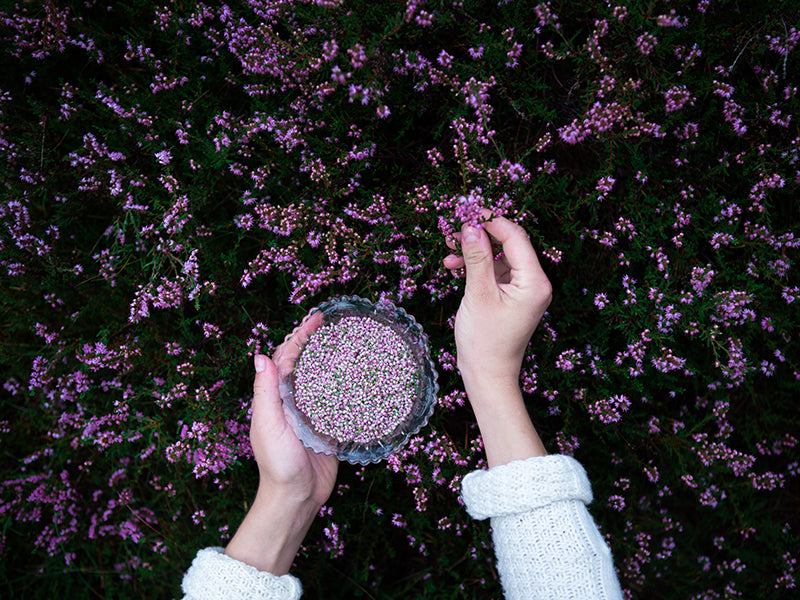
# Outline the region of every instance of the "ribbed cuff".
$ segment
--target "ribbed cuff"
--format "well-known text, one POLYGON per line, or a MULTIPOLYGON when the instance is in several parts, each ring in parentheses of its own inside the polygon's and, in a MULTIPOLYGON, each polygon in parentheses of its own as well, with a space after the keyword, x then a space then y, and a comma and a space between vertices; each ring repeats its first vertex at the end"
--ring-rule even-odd
POLYGON ((199 551, 183 579, 182 589, 186 595, 185 600, 298 600, 302 594, 302 587, 300 581, 292 575, 277 576, 257 569, 224 554, 224 549, 220 547, 211 547, 199 551))
POLYGON ((486 470, 470 472, 462 481, 462 498, 469 514, 474 518, 480 520, 492 517, 510 515, 529 511, 556 502, 568 500, 579 500, 588 505, 592 499, 591 487, 584 469, 578 461, 566 455, 549 455, 515 461, 486 470))

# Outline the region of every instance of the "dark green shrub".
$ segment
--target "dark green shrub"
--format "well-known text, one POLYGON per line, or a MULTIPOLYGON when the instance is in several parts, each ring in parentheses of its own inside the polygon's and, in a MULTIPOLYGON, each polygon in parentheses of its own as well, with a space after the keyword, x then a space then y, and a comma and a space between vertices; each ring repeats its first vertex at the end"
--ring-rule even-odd
POLYGON ((612 546, 623 587, 633 598, 783 598, 793 589, 798 525, 798 352, 797 337, 798 155, 798 11, 792 2, 547 2, 252 2, 246 3, 22 3, 2 9, 0 81, 2 341, 2 594, 11 597, 173 597, 197 548, 223 544, 243 515, 257 483, 246 434, 252 352, 272 350, 308 309, 331 294, 350 293, 400 302, 430 333, 441 367, 442 400, 429 428, 386 465, 342 469, 339 487, 309 536, 296 570, 311 597, 499 597, 487 525, 470 521, 457 499, 460 477, 483 464, 479 439, 454 370, 451 324, 460 287, 441 266, 444 239, 474 203, 492 207, 527 227, 557 292, 551 310, 535 336, 521 377, 531 412, 551 451, 571 452, 584 463, 594 484, 593 513, 612 546))

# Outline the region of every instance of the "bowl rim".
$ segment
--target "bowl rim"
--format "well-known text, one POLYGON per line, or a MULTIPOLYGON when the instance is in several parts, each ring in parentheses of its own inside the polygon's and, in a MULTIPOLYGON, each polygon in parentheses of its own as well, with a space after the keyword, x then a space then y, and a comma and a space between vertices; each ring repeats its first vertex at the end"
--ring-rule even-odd
MULTIPOLYGON (((429 422, 438 401, 439 388, 437 371, 431 357, 429 338, 415 318, 402 308, 387 300, 375 302, 355 295, 333 296, 313 308, 308 315, 323 312, 323 324, 334 323, 348 316, 363 316, 387 325, 400 334, 415 354, 423 387, 416 399, 410 415, 390 434, 382 438, 364 443, 349 441, 341 442, 330 436, 316 431, 310 421, 296 405, 294 398, 293 368, 279 372, 279 387, 284 413, 291 427, 304 446, 317 453, 336 456, 339 460, 362 465, 380 462, 398 451, 429 422), (366 314, 350 314, 366 310, 366 314)), ((285 341, 298 344, 302 351, 310 338, 303 339, 292 334, 285 341)))

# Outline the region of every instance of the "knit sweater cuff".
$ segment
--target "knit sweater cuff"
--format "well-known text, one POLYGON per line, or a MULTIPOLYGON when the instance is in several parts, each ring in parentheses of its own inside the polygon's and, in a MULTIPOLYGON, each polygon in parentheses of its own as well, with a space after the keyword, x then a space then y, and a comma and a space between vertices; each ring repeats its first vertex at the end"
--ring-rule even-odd
POLYGON ((574 458, 563 455, 549 455, 515 461, 486 470, 469 473, 462 481, 462 498, 469 514, 474 518, 480 520, 493 517, 510 515, 529 511, 556 502, 568 500, 579 500, 588 505, 592 499, 591 487, 583 467, 574 458))
POLYGON ((302 587, 298 579, 290 575, 277 576, 267 572, 260 571, 251 566, 225 555, 222 547, 211 547, 199 551, 183 579, 182 589, 186 595, 184 600, 298 600, 302 593, 302 587))

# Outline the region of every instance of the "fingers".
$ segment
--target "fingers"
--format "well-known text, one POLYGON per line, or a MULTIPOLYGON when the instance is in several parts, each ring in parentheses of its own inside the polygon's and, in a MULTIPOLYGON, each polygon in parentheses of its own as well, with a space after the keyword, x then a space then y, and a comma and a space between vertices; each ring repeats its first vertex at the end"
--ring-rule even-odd
MULTIPOLYGON (((452 271, 454 276, 458 277, 462 277, 463 275, 464 262, 463 257, 458 254, 448 254, 443 260, 443 265, 448 269, 452 271)), ((446 237, 445 242, 448 248, 458 251, 460 247, 461 233, 457 232, 446 237)))
POLYGON ((256 416, 262 414, 273 418, 278 410, 282 415, 281 401, 278 384, 278 376, 276 366, 268 357, 261 355, 255 355, 254 360, 256 371, 253 388, 253 420, 256 420, 256 416))
POLYGON ((291 371, 309 337, 322 325, 324 315, 320 312, 316 312, 305 317, 300 325, 293 330, 291 334, 287 335, 283 343, 275 352, 273 356, 273 360, 277 368, 280 373, 287 373, 291 371))
POLYGON ((450 235, 445 238, 445 242, 448 247, 453 250, 457 250, 460 247, 461 233, 457 232, 451 235, 450 235))
MULTIPOLYGON (((497 243, 502 245, 503 251, 501 259, 494 261, 494 273, 497 283, 508 283, 513 280, 517 284, 550 285, 542 269, 537 256, 524 229, 518 225, 502 217, 491 218, 493 213, 487 209, 482 209, 482 218, 487 219, 483 224, 483 233, 478 231, 482 240, 479 245, 467 241, 470 249, 474 267, 483 266, 471 269, 476 279, 474 284, 487 285, 489 271, 486 260, 491 254, 491 244, 487 254, 484 237, 492 244, 497 243)), ((450 254, 444 258, 443 265, 452 271, 455 276, 462 276, 467 263, 464 234, 465 230, 446 237, 446 245, 456 251, 461 244, 462 255, 450 254)))
POLYGON ((492 252, 491 243, 487 234, 482 228, 474 228, 465 224, 462 228, 461 245, 464 267, 466 271, 466 278, 465 293, 482 296, 493 287, 496 286, 495 279, 494 262, 492 252))
POLYGON ((537 279, 544 274, 534 250, 524 229, 518 225, 502 217, 497 217, 485 223, 483 228, 502 245, 507 264, 514 273, 537 279))
POLYGON ((443 263, 446 268, 452 270, 463 269, 464 265, 464 261, 463 257, 452 254, 450 254, 443 259, 443 263))
MULTIPOLYGON (((453 276, 459 278, 464 277, 465 273, 464 267, 465 265, 463 257, 451 254, 447 256, 443 259, 443 266, 451 271, 453 276)), ((497 282, 501 284, 509 283, 511 271, 504 256, 494 257, 494 271, 497 282)))
POLYGON ((274 354, 272 360, 262 355, 255 355, 254 360, 256 375, 254 381, 253 408, 253 421, 257 423, 276 423, 283 419, 283 412, 279 386, 281 374, 285 374, 291 372, 302 349, 309 337, 322 324, 323 316, 321 312, 317 312, 312 315, 308 315, 303 321, 285 340, 278 348, 274 354))

